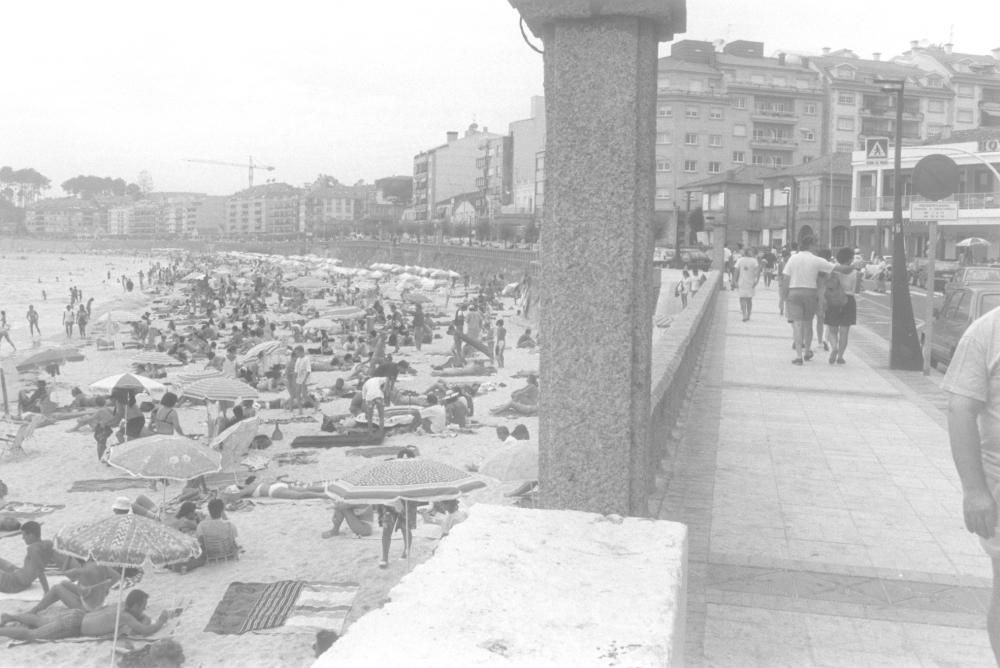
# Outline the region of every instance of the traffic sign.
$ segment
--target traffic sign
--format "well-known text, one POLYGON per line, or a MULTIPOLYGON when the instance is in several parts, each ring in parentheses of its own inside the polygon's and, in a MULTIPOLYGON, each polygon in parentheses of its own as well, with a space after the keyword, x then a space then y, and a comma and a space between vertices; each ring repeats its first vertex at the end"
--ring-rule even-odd
POLYGON ((911 202, 910 221, 915 222, 944 221, 954 220, 958 220, 959 204, 957 201, 933 201, 929 202, 911 202))
POLYGON ((888 138, 880 137, 870 137, 865 140, 866 161, 871 162, 882 162, 888 160, 888 138))
POLYGON ((959 167, 952 158, 942 154, 933 154, 924 157, 915 165, 912 178, 914 190, 922 196, 932 200, 941 200, 952 195, 959 187, 959 167))

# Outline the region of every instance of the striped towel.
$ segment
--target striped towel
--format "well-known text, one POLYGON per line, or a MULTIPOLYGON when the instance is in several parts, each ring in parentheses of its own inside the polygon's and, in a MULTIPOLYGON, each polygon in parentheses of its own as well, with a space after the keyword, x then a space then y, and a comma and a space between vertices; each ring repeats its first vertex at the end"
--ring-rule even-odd
POLYGON ((238 631, 240 635, 250 631, 269 628, 282 625, 288 616, 305 583, 301 581, 280 581, 268 585, 261 594, 250 613, 238 631))
POLYGON ((360 588, 358 583, 305 583, 294 605, 289 612, 282 627, 274 630, 280 632, 298 632, 306 630, 314 630, 327 629, 342 633, 344 623, 352 609, 354 600, 360 588))

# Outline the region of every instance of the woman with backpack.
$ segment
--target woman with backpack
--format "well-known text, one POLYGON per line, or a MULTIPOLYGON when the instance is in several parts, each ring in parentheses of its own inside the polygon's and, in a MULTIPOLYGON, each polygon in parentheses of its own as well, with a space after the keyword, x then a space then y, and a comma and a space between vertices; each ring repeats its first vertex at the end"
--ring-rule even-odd
POLYGON ((826 311, 825 318, 827 339, 829 340, 831 349, 829 360, 830 364, 845 364, 844 355, 848 342, 850 327, 856 324, 856 303, 855 299, 857 280, 857 270, 852 266, 853 250, 849 248, 843 248, 836 253, 837 266, 826 279, 827 283, 825 291, 826 301, 826 311))

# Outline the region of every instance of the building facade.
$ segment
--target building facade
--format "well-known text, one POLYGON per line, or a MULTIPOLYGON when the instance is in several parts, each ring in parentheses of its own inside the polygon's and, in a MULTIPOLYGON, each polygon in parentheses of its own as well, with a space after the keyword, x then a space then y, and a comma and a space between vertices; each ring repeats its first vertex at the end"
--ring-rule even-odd
POLYGON ((722 174, 686 184, 683 190, 700 193, 700 206, 704 227, 704 235, 698 239, 702 243, 713 243, 714 230, 724 230, 726 244, 741 243, 747 246, 758 246, 767 244, 769 240, 763 214, 763 178, 772 174, 777 170, 766 166, 745 166, 727 170, 722 174))
POLYGON ((323 236, 329 236, 352 226, 353 222, 362 216, 362 196, 357 187, 343 185, 333 177, 322 175, 301 193, 299 218, 302 232, 323 236))
POLYGON ((511 122, 509 127, 512 144, 511 172, 510 185, 512 199, 511 204, 504 208, 505 213, 529 214, 538 218, 541 214, 541 204, 538 200, 539 183, 537 179, 539 170, 537 164, 539 153, 544 153, 546 138, 545 97, 534 95, 531 99, 531 117, 511 122))
POLYGON ((482 154, 482 145, 485 140, 499 138, 497 134, 488 132, 487 127, 480 130, 477 124, 472 123, 461 138, 458 132, 446 132, 447 143, 417 154, 414 158, 414 205, 415 217, 418 222, 431 220, 435 203, 444 201, 458 194, 477 189, 477 179, 482 176, 482 168, 476 165, 482 154))
POLYGON ((107 225, 106 210, 94 201, 70 197, 64 198, 41 199, 29 205, 25 213, 25 228, 28 233, 33 234, 65 237, 70 238, 86 238, 104 235, 107 225))
POLYGON ((763 244, 780 247, 788 240, 797 241, 806 235, 815 238, 819 247, 836 249, 854 244, 850 226, 851 188, 851 153, 833 153, 802 164, 780 170, 763 178, 763 244))
MULTIPOLYGON (((924 199, 912 191, 912 176, 914 167, 921 158, 934 154, 944 154, 958 163, 960 179, 957 193, 949 199, 959 202, 958 220, 939 222, 939 242, 935 257, 941 259, 957 259, 960 253, 956 244, 969 237, 980 237, 990 242, 989 258, 997 260, 1000 247, 1000 184, 994 172, 1000 165, 1000 128, 991 127, 954 133, 948 141, 920 146, 904 146, 902 152, 902 203, 908 257, 927 257, 927 233, 925 224, 909 221, 911 204, 924 199)), ((863 150, 852 153, 852 201, 850 219, 856 245, 865 255, 891 253, 892 244, 891 227, 893 213, 895 181, 892 161, 870 162, 863 150)))
POLYGON ((247 238, 266 236, 284 236, 297 234, 300 230, 299 189, 284 183, 271 183, 257 186, 238 192, 228 198, 225 235, 230 237, 247 238))

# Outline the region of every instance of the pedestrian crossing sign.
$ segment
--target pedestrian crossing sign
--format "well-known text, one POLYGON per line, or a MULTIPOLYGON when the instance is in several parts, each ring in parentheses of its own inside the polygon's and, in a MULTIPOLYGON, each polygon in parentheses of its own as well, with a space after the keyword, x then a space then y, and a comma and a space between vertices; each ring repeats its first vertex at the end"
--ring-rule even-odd
POLYGON ((888 160, 888 138, 882 138, 878 137, 874 138, 870 137, 865 140, 866 161, 871 162, 881 162, 888 160))

